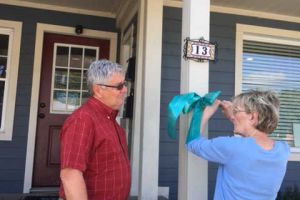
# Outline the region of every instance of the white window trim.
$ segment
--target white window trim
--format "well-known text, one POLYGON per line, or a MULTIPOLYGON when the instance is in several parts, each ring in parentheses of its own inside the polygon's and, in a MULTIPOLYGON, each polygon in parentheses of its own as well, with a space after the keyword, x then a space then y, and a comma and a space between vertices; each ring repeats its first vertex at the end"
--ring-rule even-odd
POLYGON ((22 22, 4 20, 0 20, 0 29, 3 29, 9 36, 8 58, 7 61, 7 72, 6 70, 7 79, 5 82, 4 96, 3 102, 2 123, 3 125, 0 131, 0 141, 12 141, 13 126, 15 110, 16 91, 17 87, 18 74, 19 62, 20 52, 21 38, 22 22))
MULTIPOLYGON (((270 28, 258 26, 240 24, 236 24, 236 38, 235 67, 235 94, 239 94, 241 92, 242 80, 242 64, 243 44, 243 40, 247 39, 248 40, 260 41, 260 36, 268 37, 268 40, 264 39, 263 42, 277 43, 300 46, 300 31, 294 31, 274 28, 270 28)), ((291 147, 291 154, 288 161, 300 161, 300 147, 291 147)))

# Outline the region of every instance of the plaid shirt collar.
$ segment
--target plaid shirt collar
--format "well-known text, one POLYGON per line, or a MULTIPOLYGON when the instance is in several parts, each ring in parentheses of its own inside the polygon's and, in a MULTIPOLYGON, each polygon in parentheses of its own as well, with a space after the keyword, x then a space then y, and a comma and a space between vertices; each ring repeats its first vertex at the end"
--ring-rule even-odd
POLYGON ((114 110, 103 103, 99 100, 94 97, 90 97, 88 100, 88 103, 95 105, 96 112, 105 113, 105 115, 109 117, 111 119, 115 120, 117 116, 119 111, 118 110, 114 110))

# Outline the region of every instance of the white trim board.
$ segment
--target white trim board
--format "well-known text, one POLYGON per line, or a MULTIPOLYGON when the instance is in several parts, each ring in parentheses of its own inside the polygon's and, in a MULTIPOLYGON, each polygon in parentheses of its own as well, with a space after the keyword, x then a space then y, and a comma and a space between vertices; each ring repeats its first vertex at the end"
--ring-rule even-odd
MULTIPOLYGON (((54 33, 67 35, 71 35, 75 36, 74 27, 69 27, 38 23, 37 26, 36 32, 35 49, 34 56, 33 77, 31 95, 30 111, 27 144, 25 171, 24 183, 23 190, 24 193, 29 193, 32 185, 33 166, 34 156, 34 149, 36 137, 36 127, 37 123, 38 103, 40 82, 40 78, 42 57, 43 41, 44 33, 54 33)), ((106 39, 110 40, 110 60, 116 61, 117 43, 117 33, 100 31, 85 29, 84 33, 79 36, 85 37, 106 39)))
MULTIPOLYGON (((212 5, 210 7, 210 11, 212 12, 237 15, 252 17, 269 19, 274 20, 284 21, 291 22, 300 23, 300 18, 286 15, 277 14, 273 13, 269 13, 258 11, 241 9, 229 7, 216 6, 212 5)), ((173 0, 164 0, 164 6, 180 8, 182 8, 183 3, 181 1, 173 0)))
POLYGON ((211 5, 211 12, 223 13, 228 14, 238 15, 252 17, 269 19, 274 20, 284 21, 291 22, 300 23, 300 18, 286 15, 277 14, 273 13, 269 13, 260 11, 256 11, 250 10, 240 9, 228 7, 215 6, 211 5))
POLYGON ((34 8, 47 10, 58 11, 69 13, 73 13, 78 14, 95 16, 112 18, 116 18, 116 15, 110 12, 106 12, 89 10, 85 9, 73 8, 62 6, 53 5, 42 3, 37 3, 25 1, 15 0, 8 0, 10 1, 4 0, 0 0, 0 4, 11 5, 25 7, 30 8, 34 8))

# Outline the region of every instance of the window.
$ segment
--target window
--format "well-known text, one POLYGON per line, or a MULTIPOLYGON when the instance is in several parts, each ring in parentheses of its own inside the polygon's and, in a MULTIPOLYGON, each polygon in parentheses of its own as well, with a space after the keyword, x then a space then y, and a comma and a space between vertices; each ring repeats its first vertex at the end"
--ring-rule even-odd
POLYGON ((12 135, 14 116, 15 105, 16 93, 17 79, 18 75, 19 55, 20 49, 21 31, 22 23, 13 21, 0 20, 0 140, 12 140, 12 135))
POLYGON ((51 113, 64 114, 69 114, 84 103, 88 98, 89 95, 87 86, 86 73, 89 67, 92 62, 98 59, 99 51, 98 47, 55 43, 54 48, 54 60, 55 60, 53 68, 51 98, 51 113))
POLYGON ((236 84, 236 93, 251 89, 261 88, 275 90, 278 94, 281 102, 280 109, 280 119, 277 129, 269 136, 276 140, 282 140, 287 141, 292 148, 294 152, 300 152, 300 148, 297 137, 300 133, 296 128, 300 122, 300 32, 266 28, 253 26, 238 25, 237 32, 237 43, 239 47, 237 45, 236 84))

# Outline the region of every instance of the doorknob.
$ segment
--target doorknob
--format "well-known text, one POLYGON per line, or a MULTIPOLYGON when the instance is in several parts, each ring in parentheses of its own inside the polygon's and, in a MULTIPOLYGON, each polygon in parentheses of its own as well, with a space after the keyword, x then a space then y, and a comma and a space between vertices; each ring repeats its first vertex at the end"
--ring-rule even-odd
POLYGON ((45 114, 43 113, 39 113, 38 116, 40 118, 45 118, 45 114))
POLYGON ((42 102, 39 104, 41 108, 47 107, 46 106, 46 104, 42 102))

